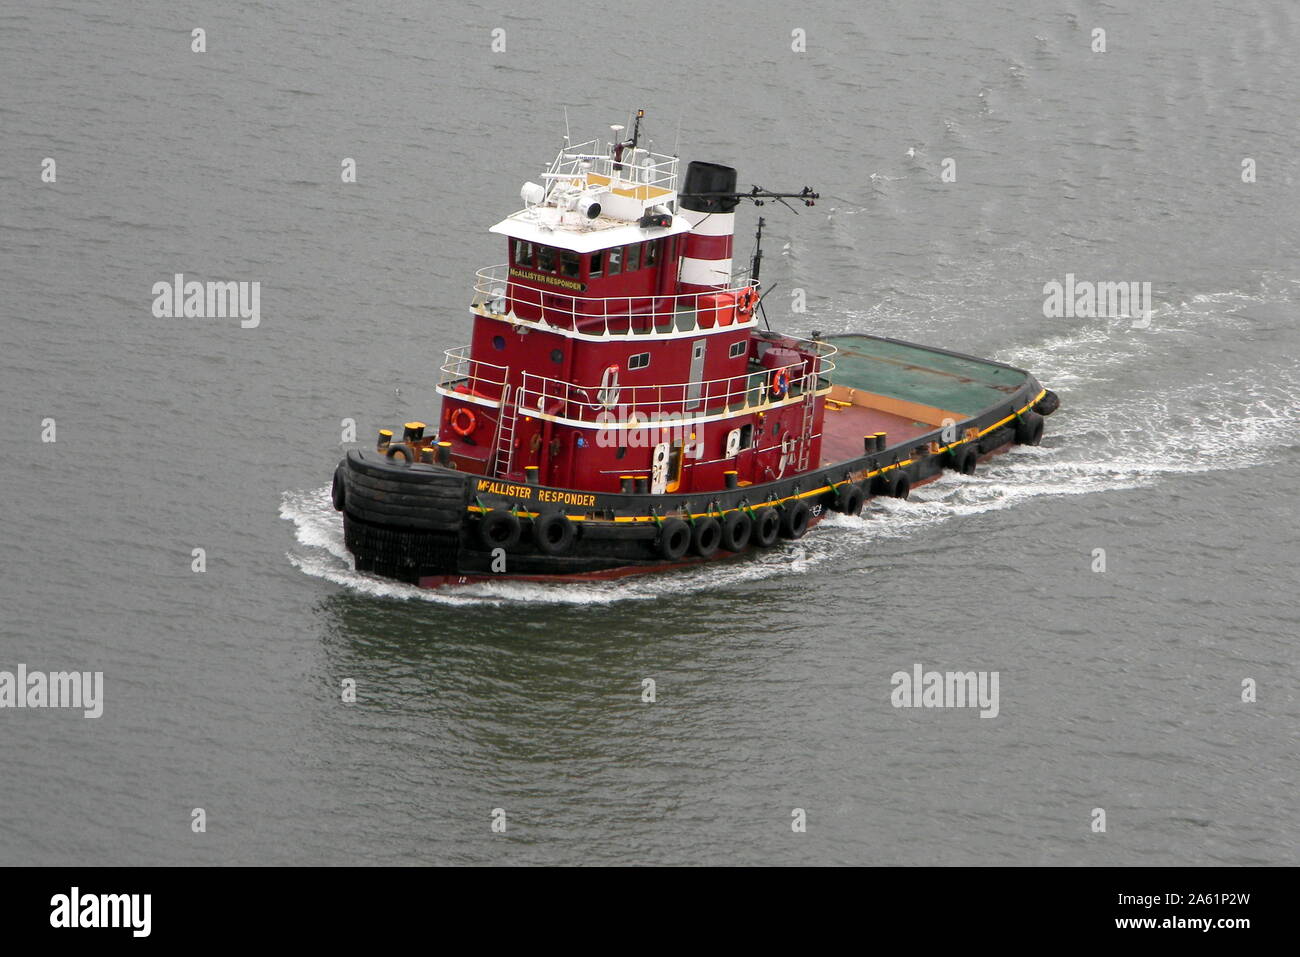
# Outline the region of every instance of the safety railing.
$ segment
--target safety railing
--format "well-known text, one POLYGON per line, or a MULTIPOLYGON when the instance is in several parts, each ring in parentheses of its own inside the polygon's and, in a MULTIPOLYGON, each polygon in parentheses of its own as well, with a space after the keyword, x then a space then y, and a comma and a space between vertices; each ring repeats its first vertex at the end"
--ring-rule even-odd
POLYGON ((644 186, 668 192, 675 192, 678 173, 679 161, 677 157, 654 153, 642 148, 624 150, 618 160, 613 159, 612 148, 595 139, 561 150, 543 176, 548 188, 555 183, 590 185, 589 174, 594 174, 606 181, 601 186, 615 185, 621 188, 644 186))
POLYGON ((834 347, 823 343, 795 340, 802 345, 815 347, 797 361, 786 365, 751 370, 732 377, 685 383, 638 385, 620 384, 615 376, 609 376, 598 385, 579 385, 526 372, 516 396, 521 412, 596 424, 619 422, 631 425, 646 424, 666 416, 686 418, 763 409, 791 398, 802 397, 829 385, 825 378, 834 368, 834 347))
POLYGON ((446 351, 437 388, 439 393, 453 397, 477 399, 494 404, 501 403, 508 376, 508 367, 493 364, 471 358, 469 345, 446 351))
POLYGON ((558 278, 556 291, 513 280, 508 263, 477 270, 472 309, 483 314, 546 330, 568 330, 583 335, 599 336, 660 337, 718 329, 734 325, 740 327, 754 325, 759 285, 746 277, 736 278, 726 289, 688 294, 591 297, 564 292, 562 283, 580 284, 577 279, 558 278))

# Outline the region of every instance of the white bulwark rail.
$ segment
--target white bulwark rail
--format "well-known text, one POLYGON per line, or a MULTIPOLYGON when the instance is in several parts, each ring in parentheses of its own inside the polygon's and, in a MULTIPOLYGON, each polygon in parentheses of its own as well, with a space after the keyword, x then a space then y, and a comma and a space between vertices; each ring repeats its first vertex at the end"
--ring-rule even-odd
POLYGON ((500 406, 504 397, 508 374, 508 367, 488 363, 470 358, 470 346, 466 346, 445 351, 446 358, 441 368, 441 376, 436 388, 441 395, 495 408, 500 406))
POLYGON ((670 338, 720 330, 755 326, 757 313, 751 307, 748 315, 742 315, 740 304, 745 294, 757 296, 758 284, 741 275, 729 288, 702 293, 608 297, 588 297, 511 282, 507 263, 478 270, 471 310, 475 314, 533 328, 588 339, 619 337, 670 338))
POLYGON ((577 425, 638 428, 668 416, 678 420, 719 419, 795 402, 813 394, 829 391, 830 383, 823 378, 834 370, 835 347, 821 342, 796 340, 816 355, 785 366, 757 369, 729 378, 673 384, 623 385, 613 382, 583 386, 525 372, 522 384, 516 394, 519 411, 542 418, 577 425), (776 388, 780 373, 784 373, 784 389, 776 388))

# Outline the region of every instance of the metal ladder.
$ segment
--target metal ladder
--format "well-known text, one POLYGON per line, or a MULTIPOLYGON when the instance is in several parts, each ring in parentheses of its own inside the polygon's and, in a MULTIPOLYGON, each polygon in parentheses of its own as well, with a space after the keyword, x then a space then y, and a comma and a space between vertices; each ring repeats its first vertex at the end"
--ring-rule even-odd
MULTIPOLYGON (((808 468, 811 450, 811 443, 814 420, 814 413, 816 398, 815 377, 811 377, 813 382, 813 388, 805 393, 803 407, 803 412, 796 472, 801 473, 808 468)), ((808 380, 805 378, 805 389, 808 389, 808 380)))
POLYGON ((495 454, 494 476, 505 477, 510 471, 513 447, 513 437, 517 415, 517 407, 512 412, 511 403, 511 386, 508 384, 503 387, 500 419, 498 423, 498 433, 495 454))

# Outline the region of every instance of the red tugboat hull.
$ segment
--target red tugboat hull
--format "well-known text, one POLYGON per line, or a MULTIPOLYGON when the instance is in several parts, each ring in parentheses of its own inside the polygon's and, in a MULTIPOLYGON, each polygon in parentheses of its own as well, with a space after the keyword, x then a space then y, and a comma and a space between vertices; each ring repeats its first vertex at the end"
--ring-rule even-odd
POLYGON ((335 471, 334 503, 344 513, 345 539, 359 569, 427 588, 503 579, 541 581, 614 579, 634 574, 692 566, 782 544, 803 536, 830 510, 857 514, 865 501, 878 496, 906 497, 911 489, 939 478, 946 469, 971 474, 979 463, 1015 444, 1039 444, 1045 416, 1055 411, 1059 401, 1027 372, 987 360, 873 336, 844 336, 826 340, 837 347, 838 374, 830 387, 818 466, 768 482, 684 493, 598 492, 511 481, 369 451, 351 451, 335 471))

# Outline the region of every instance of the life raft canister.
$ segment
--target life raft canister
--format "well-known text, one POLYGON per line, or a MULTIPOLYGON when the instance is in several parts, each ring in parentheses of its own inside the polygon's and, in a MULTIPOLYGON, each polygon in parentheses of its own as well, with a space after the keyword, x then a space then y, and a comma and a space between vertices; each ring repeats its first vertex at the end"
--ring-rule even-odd
POLYGON ((610 409, 617 405, 620 393, 618 381, 619 368, 618 364, 612 364, 604 370, 597 396, 598 403, 602 408, 610 409))
POLYGON ((477 424, 477 417, 473 411, 467 407, 461 406, 452 412, 450 419, 450 425, 454 432, 465 438, 475 431, 477 424))
POLYGON ((774 398, 782 398, 789 392, 790 384, 790 378, 788 369, 784 368, 780 368, 773 373, 771 381, 771 393, 774 398))

